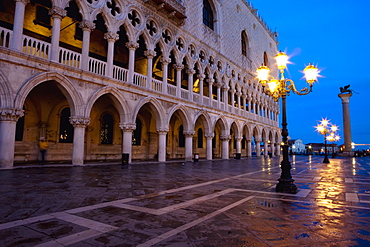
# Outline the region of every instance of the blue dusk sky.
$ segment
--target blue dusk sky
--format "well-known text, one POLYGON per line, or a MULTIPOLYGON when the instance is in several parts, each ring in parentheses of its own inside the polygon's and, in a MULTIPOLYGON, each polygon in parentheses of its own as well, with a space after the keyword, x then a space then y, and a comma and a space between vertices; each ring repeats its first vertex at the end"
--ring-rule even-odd
MULTIPOLYGON (((323 142, 323 136, 317 133, 314 128, 322 118, 328 118, 330 122, 339 126, 341 139, 337 144, 343 144, 344 140, 343 129, 342 104, 338 96, 340 92, 339 88, 347 85, 358 94, 354 93, 350 99, 350 106, 352 141, 359 144, 370 144, 370 72, 369 68, 370 50, 370 0, 347 1, 341 0, 313 0, 309 1, 285 0, 251 0, 252 4, 271 29, 278 31, 278 49, 287 53, 292 63, 288 65, 288 70, 285 74, 286 78, 293 79, 298 90, 306 86, 302 71, 309 62, 315 65, 321 70, 322 77, 314 85, 312 94, 301 96, 291 94, 287 98, 287 115, 289 135, 291 139, 302 139, 304 143, 317 142, 323 142)), ((370 148, 365 147, 357 146, 356 149, 370 148)))

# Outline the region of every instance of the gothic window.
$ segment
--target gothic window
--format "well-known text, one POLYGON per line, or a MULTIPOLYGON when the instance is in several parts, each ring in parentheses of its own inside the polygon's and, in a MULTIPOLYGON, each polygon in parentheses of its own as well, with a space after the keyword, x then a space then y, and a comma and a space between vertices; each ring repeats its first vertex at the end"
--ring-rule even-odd
POLYGON ((59 141, 61 143, 72 143, 73 141, 74 129, 72 125, 71 125, 69 121, 70 115, 70 108, 67 107, 62 110, 60 114, 60 122, 59 141))
POLYGON ((207 26, 213 30, 214 30, 214 18, 212 9, 210 4, 208 0, 203 0, 203 23, 207 26))
POLYGON ((183 131, 183 126, 182 124, 179 128, 178 133, 179 143, 178 141, 179 147, 185 147, 185 137, 183 131))
POLYGON ((100 142, 102 144, 112 144, 113 142, 113 117, 111 114, 107 113, 106 113, 102 116, 101 121, 100 142))
POLYGON ((49 9, 45 6, 40 5, 36 6, 36 17, 34 21, 34 24, 36 24, 49 28, 51 28, 51 18, 49 14, 49 9))
POLYGON ((241 38, 242 54, 243 55, 247 57, 248 57, 248 45, 249 47, 247 35, 245 31, 242 31, 241 38))
POLYGON ((200 127, 198 130, 197 137, 197 144, 198 148, 203 148, 203 131, 200 127))
POLYGON ((19 118, 16 124, 16 130, 15 137, 15 141, 21 141, 23 140, 24 126, 24 116, 20 118, 19 118))
POLYGON ((140 119, 136 118, 136 128, 133 132, 132 137, 132 145, 136 145, 137 146, 141 145, 141 139, 142 127, 142 123, 140 119))
POLYGON ((268 57, 266 52, 265 51, 263 56, 264 64, 265 66, 269 66, 269 64, 268 57))

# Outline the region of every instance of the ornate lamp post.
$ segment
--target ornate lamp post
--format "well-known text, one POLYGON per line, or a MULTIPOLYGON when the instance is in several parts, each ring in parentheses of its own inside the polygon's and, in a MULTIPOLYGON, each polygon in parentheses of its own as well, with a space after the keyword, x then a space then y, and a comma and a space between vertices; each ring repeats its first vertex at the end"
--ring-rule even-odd
POLYGON ((269 68, 264 65, 257 69, 258 78, 260 83, 262 84, 263 90, 266 94, 272 96, 275 102, 279 101, 280 97, 282 100, 282 139, 283 159, 281 163, 281 175, 279 179, 279 182, 276 187, 276 192, 293 193, 297 193, 297 188, 292 177, 290 172, 291 168, 291 164, 289 160, 288 149, 288 136, 286 110, 286 97, 291 92, 301 95, 309 94, 312 90, 313 83, 315 82, 319 73, 317 68, 310 64, 304 69, 305 78, 309 86, 299 91, 297 90, 293 81, 284 77, 284 72, 287 66, 286 65, 288 61, 288 57, 285 53, 281 52, 275 57, 278 69, 279 69, 280 79, 274 79, 273 77, 269 81, 269 68))
POLYGON ((325 147, 324 151, 325 155, 323 162, 324 163, 330 163, 329 158, 328 160, 327 145, 327 141, 332 141, 330 142, 337 141, 341 138, 337 135, 336 136, 336 131, 338 131, 338 126, 332 124, 326 119, 322 119, 320 123, 316 127, 315 125, 316 131, 317 131, 324 136, 324 141, 325 147))

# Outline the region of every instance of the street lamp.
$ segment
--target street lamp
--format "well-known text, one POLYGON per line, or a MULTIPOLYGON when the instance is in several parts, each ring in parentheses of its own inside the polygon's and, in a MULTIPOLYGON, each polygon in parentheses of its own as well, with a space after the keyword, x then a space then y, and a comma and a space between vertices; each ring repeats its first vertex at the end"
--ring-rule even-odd
POLYGON ((317 131, 324 136, 325 151, 325 156, 323 162, 324 163, 330 163, 327 152, 327 141, 332 141, 330 142, 337 141, 341 138, 337 135, 336 136, 336 131, 338 131, 338 126, 335 125, 330 123, 329 120, 325 119, 322 119, 320 123, 316 127, 315 125, 316 131, 317 131))
POLYGON ((272 96, 275 102, 279 101, 280 97, 282 100, 282 139, 283 159, 281 163, 281 175, 279 179, 279 182, 276 187, 276 192, 297 193, 297 188, 292 177, 290 172, 291 168, 291 164, 289 160, 288 149, 289 148, 288 141, 287 119, 286 114, 286 97, 291 92, 300 95, 305 95, 312 92, 312 87, 317 78, 319 72, 317 68, 310 63, 304 70, 305 77, 308 84, 309 88, 306 87, 299 91, 297 90, 293 81, 284 77, 284 73, 288 61, 288 57, 284 52, 279 52, 275 57, 280 76, 280 79, 275 79, 272 77, 269 81, 269 68, 264 65, 257 69, 257 76, 263 88, 263 92, 268 95, 272 96))

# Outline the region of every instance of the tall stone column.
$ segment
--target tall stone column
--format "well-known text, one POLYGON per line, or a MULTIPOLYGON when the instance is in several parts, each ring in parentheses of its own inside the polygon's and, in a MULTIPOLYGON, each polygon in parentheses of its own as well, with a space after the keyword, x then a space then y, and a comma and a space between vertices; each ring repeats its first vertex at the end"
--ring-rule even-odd
POLYGON ((252 155, 252 149, 251 142, 253 141, 248 139, 246 140, 247 144, 247 157, 251 157, 252 155))
POLYGON ((261 152, 260 143, 262 141, 258 140, 255 140, 256 146, 256 155, 257 157, 261 156, 261 152))
POLYGON ((221 93, 222 83, 220 82, 216 84, 217 88, 217 109, 220 109, 221 95, 221 93))
POLYGON ((203 83, 204 85, 203 81, 204 82, 205 75, 201 74, 198 75, 199 83, 199 101, 198 103, 202 105, 203 105, 203 95, 204 90, 203 85, 204 87, 203 83))
POLYGON ((113 69, 114 51, 114 46, 115 42, 119 39, 119 35, 116 33, 110 31, 104 34, 104 40, 105 38, 108 42, 107 57, 107 64, 106 71, 105 73, 107 77, 112 77, 113 73, 113 69))
POLYGON ((222 142, 222 159, 229 159, 229 141, 231 138, 231 136, 229 135, 221 135, 220 138, 222 142))
POLYGON ((86 71, 89 69, 89 56, 90 36, 93 29, 95 29, 95 23, 92 22, 87 20, 82 20, 84 21, 80 22, 79 26, 83 31, 82 51, 81 56, 81 69, 82 69, 86 71))
POLYGON ((126 43, 126 46, 129 50, 129 68, 127 82, 132 84, 133 82, 134 73, 135 59, 135 52, 138 47, 139 49, 139 44, 136 42, 131 41, 126 43))
POLYGON ((146 50, 144 53, 144 54, 147 58, 147 83, 146 87, 148 88, 152 88, 153 64, 153 59, 156 55, 156 52, 153 50, 146 50))
POLYGON ((31 1, 29 0, 16 0, 15 12, 14 17, 13 34, 11 42, 11 49, 18 50, 16 51, 21 51, 22 49, 22 38, 24 21, 25 9, 26 5, 31 1))
POLYGON ((186 72, 188 75, 188 83, 189 97, 189 101, 193 101, 193 75, 197 72, 193 69, 187 69, 186 72))
POLYGON ((160 60, 162 64, 162 89, 163 93, 167 94, 168 74, 168 65, 171 61, 171 59, 170 58, 166 59, 163 56, 160 60))
POLYGON ((174 67, 176 71, 176 88, 177 86, 176 92, 176 96, 179 98, 181 98, 181 72, 183 68, 184 70, 184 65, 182 64, 176 64, 174 67))
POLYGON ((214 138, 214 134, 212 132, 211 134, 207 134, 205 135, 206 141, 206 159, 208 160, 212 160, 213 156, 212 149, 212 139, 214 138))
POLYGON ((132 160, 132 134, 133 132, 136 128, 136 124, 120 124, 120 128, 121 128, 123 132, 122 143, 122 153, 125 154, 129 154, 129 158, 128 163, 130 164, 132 160))
POLYGON ((352 141, 351 132, 350 113, 349 102, 352 95, 352 93, 342 93, 337 95, 342 99, 343 123, 344 133, 344 143, 345 147, 344 148, 344 152, 351 152, 352 150, 352 141))
POLYGON ((243 138, 241 137, 237 137, 235 138, 236 142, 236 152, 237 154, 241 154, 241 142, 243 138))
POLYGON ((90 120, 89 118, 77 117, 71 117, 70 120, 71 125, 74 127, 73 147, 72 158, 72 164, 75 165, 82 165, 84 162, 84 149, 85 131, 86 127, 90 124, 90 120))
POLYGON ((213 94, 213 89, 214 79, 208 79, 209 90, 208 94, 209 92, 209 106, 212 107, 213 107, 213 102, 212 104, 213 100, 213 96, 212 92, 213 94))
POLYGON ((52 32, 51 45, 50 60, 54 61, 58 61, 59 57, 59 50, 60 32, 61 22, 62 18, 66 16, 67 12, 67 11, 59 7, 54 6, 54 7, 50 9, 49 14, 52 15, 53 23, 52 32))
POLYGON ((190 161, 192 160, 193 150, 192 151, 193 145, 193 137, 195 133, 194 131, 186 131, 185 133, 184 131, 185 139, 185 159, 186 161, 190 161))
POLYGON ((168 131, 168 129, 159 129, 158 131, 157 129, 158 137, 158 161, 161 162, 165 162, 166 160, 166 135, 168 131))
POLYGON ((14 109, 2 108, 0 111, 0 168, 9 168, 13 167, 14 157, 15 144, 15 140, 16 124, 18 119, 24 115, 24 111, 20 109, 14 109))

